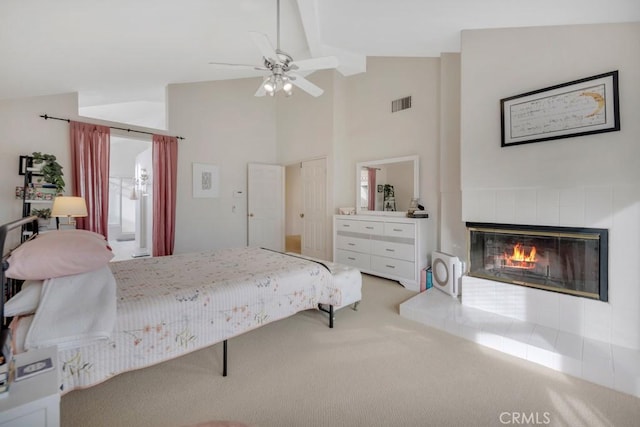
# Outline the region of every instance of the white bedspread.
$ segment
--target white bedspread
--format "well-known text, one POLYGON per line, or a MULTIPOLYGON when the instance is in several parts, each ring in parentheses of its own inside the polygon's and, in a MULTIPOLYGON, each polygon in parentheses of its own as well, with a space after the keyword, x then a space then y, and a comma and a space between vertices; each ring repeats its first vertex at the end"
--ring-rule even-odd
POLYGON ((30 327, 26 335, 24 345, 25 349, 57 346, 64 348, 85 345, 96 340, 105 340, 109 339, 116 323, 116 282, 108 266, 98 270, 77 275, 48 279, 44 282, 38 307, 30 327))
POLYGON ((117 283, 117 324, 110 339, 60 351, 62 392, 94 385, 119 373, 152 365, 216 343, 304 310, 317 307, 318 303, 340 305, 342 295, 333 285, 332 275, 325 267, 317 263, 275 252, 253 248, 234 249, 114 262, 110 266, 117 283))

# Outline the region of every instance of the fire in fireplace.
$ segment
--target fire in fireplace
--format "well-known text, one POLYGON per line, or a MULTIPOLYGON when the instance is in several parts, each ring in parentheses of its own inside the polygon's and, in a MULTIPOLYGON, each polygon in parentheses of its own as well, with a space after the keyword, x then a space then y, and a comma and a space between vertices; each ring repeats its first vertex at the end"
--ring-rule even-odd
POLYGON ((604 229, 477 223, 467 223, 469 250, 469 276, 477 277, 584 297, 604 301, 608 301, 608 231, 604 229))

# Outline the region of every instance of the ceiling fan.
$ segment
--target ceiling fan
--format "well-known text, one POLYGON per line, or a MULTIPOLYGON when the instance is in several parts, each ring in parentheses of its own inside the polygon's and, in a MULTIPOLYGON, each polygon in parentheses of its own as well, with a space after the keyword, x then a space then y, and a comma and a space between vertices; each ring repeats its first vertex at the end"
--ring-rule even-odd
POLYGON ((210 64, 220 67, 238 69, 252 69, 268 73, 256 92, 255 96, 275 95, 275 93, 281 90, 288 96, 292 95, 294 85, 315 97, 321 96, 324 90, 305 78, 299 71, 312 71, 335 68, 339 65, 336 57, 330 56, 313 58, 296 61, 288 54, 280 49, 280 0, 277 0, 277 45, 275 49, 265 34, 257 32, 249 32, 252 39, 257 46, 262 55, 263 65, 259 66, 240 64, 210 62, 210 64))

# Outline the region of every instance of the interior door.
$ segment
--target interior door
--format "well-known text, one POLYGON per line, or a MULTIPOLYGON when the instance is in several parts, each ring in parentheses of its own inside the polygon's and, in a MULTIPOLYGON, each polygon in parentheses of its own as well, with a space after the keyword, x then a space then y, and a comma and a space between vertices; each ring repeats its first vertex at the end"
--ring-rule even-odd
POLYGON ((302 162, 302 169, 301 174, 303 197, 302 195, 303 206, 303 210, 300 214, 303 220, 302 225, 301 250, 303 255, 328 260, 327 247, 327 237, 326 228, 327 216, 326 201, 327 197, 326 192, 327 188, 326 179, 326 159, 320 159, 302 162))
POLYGON ((285 219, 284 210, 284 167, 279 165, 257 164, 249 163, 248 168, 248 197, 247 201, 248 223, 248 246, 261 247, 284 252, 285 219))

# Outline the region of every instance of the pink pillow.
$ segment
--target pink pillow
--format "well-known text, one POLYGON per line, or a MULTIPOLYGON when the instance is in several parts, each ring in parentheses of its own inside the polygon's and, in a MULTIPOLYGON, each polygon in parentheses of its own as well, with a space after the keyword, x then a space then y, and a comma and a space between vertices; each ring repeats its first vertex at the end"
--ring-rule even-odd
POLYGON ((44 233, 37 235, 37 238, 51 237, 55 237, 62 234, 72 234, 93 236, 101 240, 106 241, 106 239, 103 235, 93 231, 78 229, 66 229, 64 230, 56 230, 48 231, 44 233))
POLYGON ((41 237, 25 242, 13 251, 7 261, 9 266, 6 272, 6 277, 25 280, 45 280, 45 279, 79 274, 95 270, 107 265, 114 255, 108 248, 104 240, 98 239, 94 236, 84 233, 67 233, 51 232, 42 235, 53 234, 48 237, 41 237))

